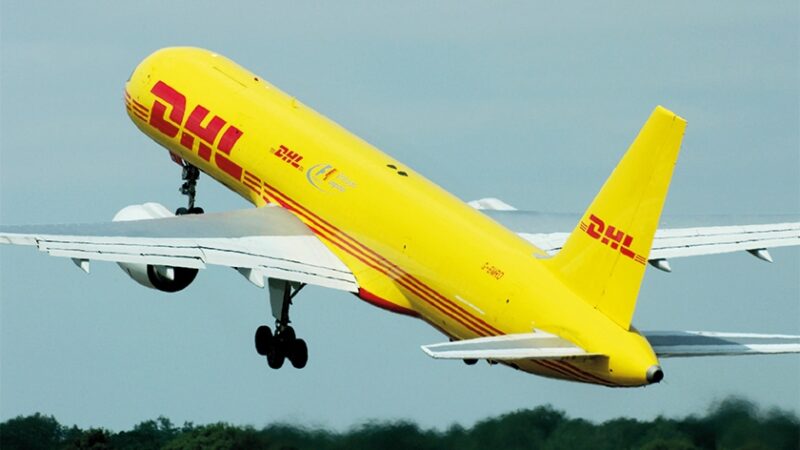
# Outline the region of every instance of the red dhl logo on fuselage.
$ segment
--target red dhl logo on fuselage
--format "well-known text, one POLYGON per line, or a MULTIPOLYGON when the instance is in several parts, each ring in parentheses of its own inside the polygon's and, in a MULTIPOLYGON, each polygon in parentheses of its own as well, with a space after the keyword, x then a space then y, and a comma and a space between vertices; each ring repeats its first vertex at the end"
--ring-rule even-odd
POLYGON ((296 152, 291 150, 282 144, 278 149, 274 151, 274 155, 298 170, 303 171, 303 167, 299 164, 303 160, 303 156, 296 152))
POLYGON ((646 258, 641 255, 636 254, 630 247, 633 241, 634 237, 625 233, 612 225, 607 225, 604 221, 593 214, 589 217, 590 224, 581 220, 580 229, 594 239, 599 240, 602 244, 610 246, 613 249, 641 264, 645 264, 646 258))
POLYGON ((180 134, 179 143, 186 149, 196 153, 199 157, 208 162, 212 161, 218 168, 238 181, 242 180, 243 168, 230 159, 230 154, 243 132, 219 116, 214 114, 203 126, 210 114, 210 110, 200 104, 196 105, 187 116, 187 101, 186 96, 163 81, 157 81, 150 91, 156 97, 150 110, 137 102, 126 92, 126 106, 131 113, 169 138, 177 138, 180 134))

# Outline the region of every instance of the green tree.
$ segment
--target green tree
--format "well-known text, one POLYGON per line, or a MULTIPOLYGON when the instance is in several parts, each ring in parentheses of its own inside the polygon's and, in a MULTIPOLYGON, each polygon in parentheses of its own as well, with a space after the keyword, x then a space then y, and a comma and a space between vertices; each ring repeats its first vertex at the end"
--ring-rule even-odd
POLYGON ((481 449, 490 448, 521 449, 540 448, 549 440, 553 432, 567 421, 564 413, 556 410, 550 406, 546 406, 528 410, 521 410, 477 423, 470 432, 470 441, 465 448, 481 449))
POLYGON ((176 437, 180 431, 172 423, 169 419, 162 416, 155 420, 150 420, 142 422, 134 427, 131 431, 123 431, 112 436, 111 441, 112 446, 116 449, 133 450, 146 450, 165 447, 164 446, 176 437))
POLYGON ((648 422, 624 418, 597 424, 581 419, 568 418, 564 413, 549 406, 515 412, 483 420, 470 428, 454 425, 444 432, 422 429, 414 422, 370 422, 341 433, 334 433, 324 429, 311 429, 285 424, 272 424, 260 430, 221 423, 199 426, 188 422, 178 429, 165 417, 141 422, 130 430, 116 433, 96 428, 83 430, 75 426, 68 428, 61 426, 53 417, 39 414, 11 419, 0 424, 0 449, 108 449, 139 450, 155 448, 173 449, 230 449, 267 450, 311 449, 315 450, 406 449, 444 449, 475 450, 487 448, 565 450, 575 449, 612 450, 624 449, 647 450, 673 449, 678 450, 800 450, 800 420, 795 414, 779 410, 761 411, 751 402, 736 398, 730 398, 711 406, 705 415, 676 419, 660 417, 648 422))
POLYGON ((400 421, 402 422, 390 423, 372 422, 352 430, 340 439, 338 448, 359 450, 364 449, 372 449, 399 450, 412 448, 416 450, 433 449, 439 449, 437 433, 430 431, 421 431, 416 424, 410 422, 400 421))
POLYGON ((164 446, 164 450, 203 450, 207 449, 228 450, 248 450, 268 448, 267 443, 262 441, 258 433, 251 427, 236 427, 222 422, 204 426, 193 427, 183 432, 164 446))
POLYGON ((45 416, 37 413, 33 415, 25 417, 19 416, 9 420, 0 424, 0 447, 4 450, 9 450, 24 449, 28 450, 49 449, 57 448, 61 442, 63 435, 63 429, 53 416, 45 416))
POLYGON ((110 432, 104 429, 98 428, 91 428, 85 431, 73 428, 73 431, 78 431, 71 434, 70 440, 65 440, 65 444, 62 448, 71 450, 75 449, 86 450, 109 450, 113 448, 110 443, 110 432))

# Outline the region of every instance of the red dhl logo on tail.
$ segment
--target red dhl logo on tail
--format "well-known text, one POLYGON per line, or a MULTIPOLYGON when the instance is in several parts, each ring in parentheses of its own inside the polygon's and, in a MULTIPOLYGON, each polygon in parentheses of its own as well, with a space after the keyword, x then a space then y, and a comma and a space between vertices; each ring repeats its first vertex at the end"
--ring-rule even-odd
POLYGON ((612 225, 607 225, 604 221, 593 214, 589 217, 590 224, 581 220, 580 229, 594 239, 599 240, 602 244, 610 246, 613 249, 641 264, 645 264, 646 258, 641 255, 636 254, 630 247, 633 241, 634 237, 625 233, 612 225))
POLYGON ((213 115, 207 123, 203 125, 210 113, 208 109, 198 103, 186 117, 187 103, 186 96, 162 81, 158 81, 150 91, 156 96, 148 118, 146 119, 147 110, 140 104, 132 99, 126 91, 126 103, 137 118, 148 123, 167 137, 176 138, 180 133, 180 144, 190 151, 194 151, 204 160, 210 162, 213 155, 215 165, 220 169, 238 181, 241 181, 243 169, 229 158, 230 154, 243 132, 217 115, 213 115), (195 150, 195 141, 197 145, 195 150))

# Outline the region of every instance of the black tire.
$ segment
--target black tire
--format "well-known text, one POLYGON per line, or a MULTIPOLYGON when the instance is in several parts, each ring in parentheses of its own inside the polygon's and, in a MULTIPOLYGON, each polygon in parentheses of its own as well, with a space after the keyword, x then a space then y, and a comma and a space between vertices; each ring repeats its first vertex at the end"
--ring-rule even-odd
POLYGON ((273 369, 280 369, 284 362, 285 358, 285 354, 281 345, 275 345, 279 342, 273 341, 268 352, 267 353, 266 357, 269 367, 273 369))
POLYGON ((294 341, 296 340, 296 336, 295 332, 292 327, 288 326, 286 328, 282 330, 280 335, 279 338, 282 342, 289 344, 294 341))
POLYGON ((203 208, 199 207, 193 207, 188 210, 188 214, 204 214, 204 212, 203 208))
POLYGON ((300 339, 296 339, 290 343, 289 354, 289 359, 293 367, 297 369, 301 369, 305 367, 307 363, 308 359, 308 354, 307 345, 304 340, 300 339))
POLYGON ((184 215, 189 214, 189 210, 187 208, 183 207, 178 207, 175 213, 175 215, 181 216, 179 215, 184 215))
POLYGON ((270 348, 274 341, 271 329, 267 326, 263 325, 258 327, 255 333, 255 344, 256 350, 259 355, 266 356, 268 353, 270 348))

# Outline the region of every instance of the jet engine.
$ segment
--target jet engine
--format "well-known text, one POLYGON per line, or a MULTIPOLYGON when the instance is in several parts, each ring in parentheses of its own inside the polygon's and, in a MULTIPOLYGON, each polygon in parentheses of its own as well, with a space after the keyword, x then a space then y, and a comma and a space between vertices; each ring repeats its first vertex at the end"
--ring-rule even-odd
MULTIPOLYGON (((157 265, 151 265, 139 263, 118 263, 121 269, 132 279, 143 286, 165 292, 177 292, 189 286, 199 272, 197 268, 176 267, 157 265)), ((146 203, 144 204, 127 206, 121 210, 114 216, 113 221, 147 220, 151 219, 173 217, 173 213, 160 204, 156 203, 146 203)))

